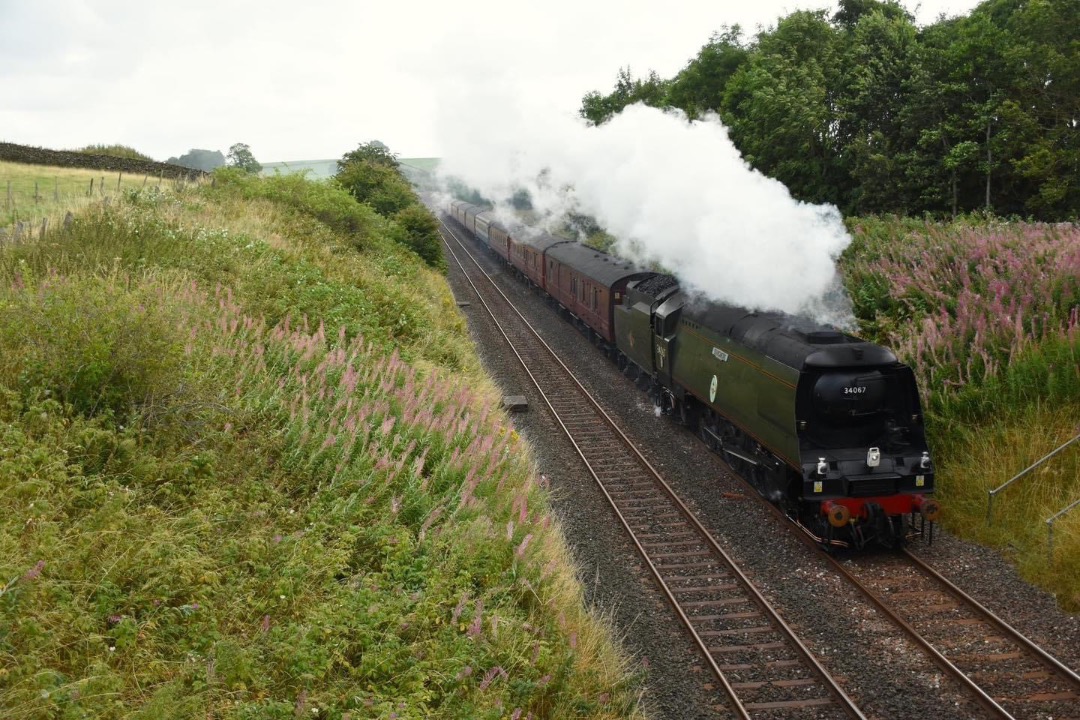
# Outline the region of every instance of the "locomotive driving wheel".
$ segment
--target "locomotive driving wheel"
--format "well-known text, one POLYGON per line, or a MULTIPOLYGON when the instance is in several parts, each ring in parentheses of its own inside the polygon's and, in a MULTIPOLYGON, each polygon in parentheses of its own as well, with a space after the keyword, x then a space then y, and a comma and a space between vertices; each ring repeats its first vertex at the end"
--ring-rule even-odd
POLYGON ((700 412, 698 407, 689 397, 685 397, 678 404, 680 423, 692 432, 697 433, 700 417, 700 412))

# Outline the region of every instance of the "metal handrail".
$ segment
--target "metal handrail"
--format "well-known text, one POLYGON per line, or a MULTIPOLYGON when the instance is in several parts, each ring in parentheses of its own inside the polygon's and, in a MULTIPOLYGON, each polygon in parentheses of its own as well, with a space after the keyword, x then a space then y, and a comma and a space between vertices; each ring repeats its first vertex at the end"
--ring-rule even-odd
POLYGON ((1048 533, 1048 551, 1047 559, 1050 564, 1053 560, 1053 527, 1056 520, 1063 516, 1076 507, 1080 505, 1080 499, 1077 499, 1068 506, 1056 513, 1045 521, 1047 525, 1048 533))
MULTIPOLYGON (((988 505, 986 521, 987 526, 992 524, 992 515, 994 498, 1000 492, 1004 490, 1014 482, 1027 474, 1072 444, 1080 440, 1080 434, 1074 437, 1039 460, 1000 486, 992 490, 988 491, 988 505)), ((1071 509, 1071 506, 1065 510, 1071 509)))

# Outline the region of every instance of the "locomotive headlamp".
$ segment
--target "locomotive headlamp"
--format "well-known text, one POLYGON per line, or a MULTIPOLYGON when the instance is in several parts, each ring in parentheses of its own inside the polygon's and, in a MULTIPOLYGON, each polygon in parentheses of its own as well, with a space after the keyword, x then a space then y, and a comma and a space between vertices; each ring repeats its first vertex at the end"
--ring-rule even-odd
POLYGON ((928 452, 924 451, 921 458, 920 465, 921 469, 929 469, 931 462, 928 452))
POLYGON ((867 454, 866 465, 872 468, 879 466, 881 457, 879 447, 870 447, 867 454))
POLYGON ((820 457, 817 466, 817 474, 822 476, 827 475, 828 465, 824 457, 820 457))
POLYGON ((827 502, 823 506, 828 518, 830 525, 837 528, 843 528, 850 522, 851 518, 850 510, 844 505, 835 503, 827 502))

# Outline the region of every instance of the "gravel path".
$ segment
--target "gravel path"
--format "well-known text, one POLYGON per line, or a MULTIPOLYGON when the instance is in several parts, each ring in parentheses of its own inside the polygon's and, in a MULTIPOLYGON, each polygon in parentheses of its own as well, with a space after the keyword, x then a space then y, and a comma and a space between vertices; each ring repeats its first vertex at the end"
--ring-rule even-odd
MULTIPOLYGON (((692 509, 799 634, 869 718, 983 718, 962 692, 866 603, 753 498, 721 459, 669 418, 656 417, 647 395, 639 390, 533 291, 487 256, 471 248, 506 293, 692 509)), ((531 408, 515 417, 515 424, 531 444, 539 466, 554 491, 554 511, 573 550, 590 603, 611 620, 629 653, 646 669, 645 707, 651 717, 677 719, 731 717, 721 690, 710 685, 710 675, 617 522, 611 510, 529 381, 452 263, 449 281, 467 319, 484 364, 506 395, 526 395, 531 408)), ((1019 579, 1013 569, 996 554, 937 532, 933 547, 916 549, 923 558, 1006 620, 1074 668, 1080 665, 1080 618, 1059 612, 1052 598, 1019 579)))

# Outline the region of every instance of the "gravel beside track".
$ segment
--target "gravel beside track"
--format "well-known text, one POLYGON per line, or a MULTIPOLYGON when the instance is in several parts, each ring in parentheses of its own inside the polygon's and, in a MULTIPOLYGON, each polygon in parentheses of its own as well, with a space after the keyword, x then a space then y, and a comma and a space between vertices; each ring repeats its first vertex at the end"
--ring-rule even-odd
MULTIPOLYGON (((756 501, 725 463, 669 418, 655 416, 651 402, 534 290, 474 244, 469 247, 523 313, 687 503, 796 631, 869 718, 981 718, 983 712, 892 626, 756 501)), ((589 602, 609 618, 645 676, 644 706, 651 717, 676 719, 728 717, 731 713, 683 629, 661 596, 607 503, 547 411, 521 367, 507 349, 455 266, 448 273, 451 287, 466 316, 485 367, 507 395, 526 395, 530 410, 514 416, 514 423, 531 444, 539 467, 554 491, 554 510, 580 569, 589 602)), ((961 542, 938 530, 932 547, 916 546, 915 552, 945 575, 1072 668, 1080 666, 1080 618, 1059 612, 1052 598, 1026 584, 993 552, 961 542)))

